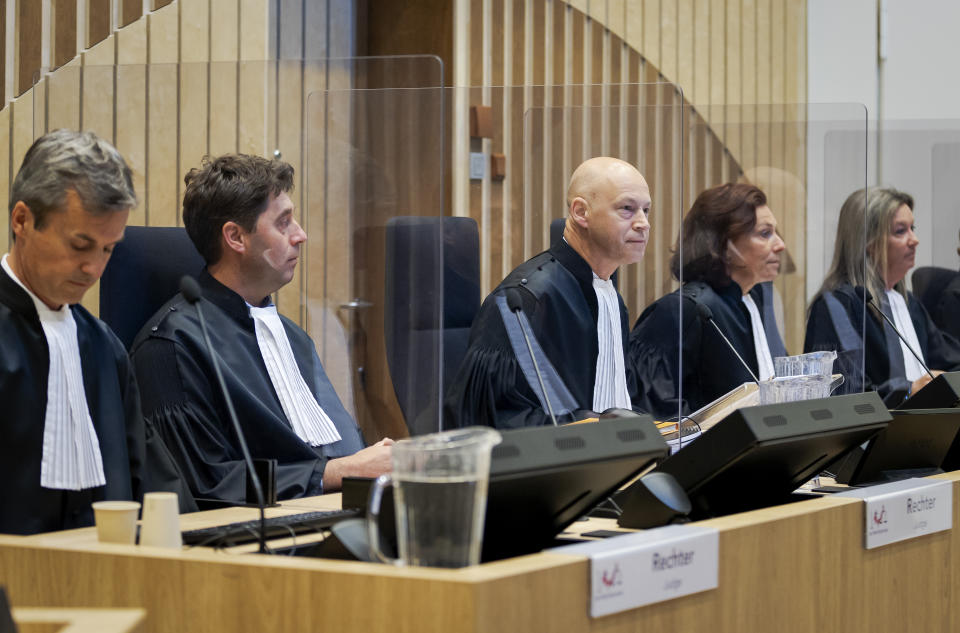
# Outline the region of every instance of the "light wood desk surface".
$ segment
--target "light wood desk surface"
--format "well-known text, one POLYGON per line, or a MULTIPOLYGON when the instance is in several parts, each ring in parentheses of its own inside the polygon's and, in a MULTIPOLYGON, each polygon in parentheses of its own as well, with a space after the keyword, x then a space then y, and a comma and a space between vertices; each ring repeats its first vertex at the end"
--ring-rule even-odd
POLYGON ((146 612, 142 609, 98 609, 38 608, 21 607, 12 609, 13 616, 20 633, 40 633, 44 632, 69 633, 134 633, 142 630, 146 612))
MULTIPOLYGON (((172 550, 97 543, 93 528, 25 537, 0 536, 0 583, 6 584, 13 604, 54 606, 139 607, 147 609, 146 631, 387 631, 399 633, 601 631, 605 633, 634 631, 795 632, 960 631, 960 472, 939 476, 954 482, 954 526, 952 530, 868 551, 863 549, 863 506, 859 500, 827 497, 702 522, 720 531, 719 589, 596 619, 588 614, 589 569, 587 558, 546 552, 459 570, 400 568, 364 563, 224 552, 203 548, 172 550)), ((235 508, 182 516, 184 529, 255 517, 256 510, 235 508)), ((298 500, 270 513, 337 507, 339 498, 332 496, 298 500)), ((612 522, 598 522, 590 527, 610 527, 612 522)))

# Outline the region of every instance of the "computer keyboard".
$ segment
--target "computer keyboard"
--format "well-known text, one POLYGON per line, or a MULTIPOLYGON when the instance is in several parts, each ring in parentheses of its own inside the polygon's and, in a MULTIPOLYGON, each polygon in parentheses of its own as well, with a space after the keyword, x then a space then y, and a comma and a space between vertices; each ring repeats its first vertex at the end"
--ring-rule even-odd
MULTIPOLYGON (((289 537, 306 533, 314 533, 331 527, 340 521, 361 516, 360 511, 353 509, 344 510, 316 511, 272 517, 265 519, 266 539, 289 537)), ((198 545, 217 547, 228 547, 259 541, 260 520, 258 519, 232 523, 213 527, 183 531, 182 536, 184 544, 192 546, 198 545)))

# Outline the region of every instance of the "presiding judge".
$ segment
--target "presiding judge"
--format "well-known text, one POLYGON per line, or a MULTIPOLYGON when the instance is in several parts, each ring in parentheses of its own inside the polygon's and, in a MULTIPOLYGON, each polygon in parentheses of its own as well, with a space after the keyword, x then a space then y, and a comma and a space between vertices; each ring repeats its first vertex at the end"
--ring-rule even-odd
POLYGON ((929 382, 930 378, 923 366, 872 305, 865 305, 867 294, 892 321, 934 374, 960 370, 960 341, 938 329, 924 307, 905 287, 904 278, 914 264, 918 241, 914 231, 913 197, 890 187, 856 191, 848 197, 841 208, 833 260, 825 281, 810 306, 805 341, 805 351, 837 350, 838 370, 844 373, 853 390, 876 390, 890 407, 895 406, 929 382))
POLYGON ((567 422, 613 408, 632 408, 624 357, 628 321, 625 306, 610 277, 619 266, 641 261, 649 236, 650 191, 642 175, 629 163, 610 157, 595 157, 581 164, 571 176, 566 198, 567 216, 562 240, 513 270, 485 300, 473 325, 466 355, 445 400, 445 424, 455 426, 482 425, 510 428, 550 424, 549 407, 553 409, 558 422, 567 422), (545 400, 517 320, 507 301, 507 292, 520 299, 519 315, 526 323, 549 400, 545 400))
MULTIPOLYGON (((292 280, 306 234, 297 222, 288 192, 293 188, 293 168, 285 162, 246 155, 226 155, 211 159, 187 173, 182 214, 187 233, 208 265, 198 280, 204 296, 201 301, 212 343, 253 458, 277 459, 277 492, 280 499, 314 495, 340 489, 342 476, 376 476, 390 469, 390 439, 365 448, 359 428, 341 403, 320 362, 313 342, 303 330, 278 312, 270 296, 292 280)), ((133 343, 131 354, 141 387, 144 416, 157 427, 195 497, 237 502, 245 501, 247 469, 214 373, 211 356, 204 342, 196 309, 179 293, 150 318, 133 343)))
POLYGON ((786 353, 773 316, 772 303, 763 293, 773 291, 763 283, 771 281, 779 274, 781 253, 786 246, 777 232, 777 222, 762 191, 753 185, 738 183, 718 186, 701 192, 687 214, 670 264, 673 276, 682 283, 682 289, 658 299, 641 314, 630 336, 628 362, 637 379, 636 405, 660 419, 689 414, 745 382, 754 381, 751 372, 761 380, 774 376, 772 357, 786 353), (751 369, 747 371, 713 325, 708 322, 710 317, 751 369), (682 340, 678 332, 682 318, 682 340))
POLYGON ((92 133, 57 130, 38 138, 27 152, 10 190, 9 221, 13 240, 8 254, 3 255, 0 277, 0 395, 3 405, 0 415, 0 480, 0 532, 26 534, 93 525, 92 502, 99 500, 133 500, 143 493, 142 473, 145 456, 145 434, 133 372, 123 345, 107 326, 78 304, 87 290, 101 277, 115 244, 122 239, 129 212, 137 204, 130 169, 115 148, 92 133))

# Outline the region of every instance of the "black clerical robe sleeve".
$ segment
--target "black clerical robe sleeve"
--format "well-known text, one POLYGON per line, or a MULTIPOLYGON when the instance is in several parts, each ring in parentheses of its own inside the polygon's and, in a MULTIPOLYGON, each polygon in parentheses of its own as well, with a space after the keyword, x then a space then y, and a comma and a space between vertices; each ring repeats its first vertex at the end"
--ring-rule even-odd
POLYGON ((950 335, 960 341, 960 273, 958 273, 956 278, 947 287, 942 294, 939 301, 933 316, 935 322, 941 330, 943 332, 950 335))
POLYGON ((700 404, 695 392, 697 364, 696 352, 701 346, 702 331, 692 301, 687 300, 683 313, 684 321, 682 347, 678 331, 681 298, 674 293, 665 296, 649 306, 638 319, 630 335, 627 355, 628 375, 632 375, 631 396, 635 406, 650 413, 657 419, 675 418, 682 411, 685 415, 700 404), (682 383, 685 389, 682 401, 679 388, 682 383), (692 394, 695 400, 687 403, 692 394), (683 360, 681 369, 681 351, 683 360))
MULTIPOLYGON (((444 424, 451 427, 463 427, 477 425, 508 429, 552 424, 550 417, 529 385, 511 345, 493 294, 484 303, 471 331, 470 341, 466 355, 447 393, 444 404, 444 424)), ((528 315, 535 312, 535 300, 530 293, 522 292, 523 309, 528 315)), ((579 418, 577 412, 557 415, 557 422, 562 424, 579 418)))
POLYGON ((134 499, 142 499, 144 492, 152 491, 147 482, 147 443, 145 425, 141 409, 139 391, 132 365, 122 344, 111 332, 110 339, 116 363, 126 430, 126 440, 129 463, 132 495, 134 499))
MULTIPOLYGON (((938 328, 922 303, 911 294, 908 297, 908 309, 920 342, 927 365, 932 369, 950 372, 955 371, 960 371, 960 341, 951 335, 938 328)), ((960 313, 956 313, 959 319, 960 313)))
MULTIPOLYGON (((166 339, 149 337, 136 347, 133 359, 141 387, 142 405, 148 428, 154 429, 161 438, 192 492, 199 499, 215 499, 232 502, 246 502, 247 469, 219 390, 192 354, 188 353, 177 343, 166 339)), ((247 407, 242 394, 236 394, 231 390, 238 413, 247 421, 244 431, 253 457, 277 459, 277 492, 280 499, 322 494, 322 480, 326 460, 301 441, 293 454, 286 454, 256 429, 256 407, 247 407)))

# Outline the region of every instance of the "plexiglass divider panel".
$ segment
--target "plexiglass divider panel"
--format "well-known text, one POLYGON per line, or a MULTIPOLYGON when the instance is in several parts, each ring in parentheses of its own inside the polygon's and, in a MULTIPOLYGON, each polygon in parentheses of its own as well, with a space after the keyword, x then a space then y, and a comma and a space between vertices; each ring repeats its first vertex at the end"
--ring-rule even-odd
MULTIPOLYGON (((576 91, 582 91, 584 105, 537 106, 527 109, 524 118, 523 216, 527 240, 524 250, 529 256, 547 248, 562 231, 562 225, 551 231, 552 224, 567 217, 565 194, 572 173, 584 160, 597 156, 608 156, 626 161, 638 169, 648 184, 652 202, 648 218, 650 226, 644 258, 638 263, 621 266, 617 271, 617 286, 627 308, 629 333, 645 308, 659 297, 676 289, 679 284, 670 273, 670 258, 683 209, 683 185, 686 160, 682 121, 683 95, 677 86, 667 83, 629 84, 601 87, 572 87, 576 91)), ((658 419, 676 418, 679 409, 658 408, 656 379, 649 372, 651 358, 646 347, 631 343, 628 334, 626 363, 629 383, 637 406, 654 413, 658 419)), ((675 354, 679 337, 679 323, 675 322, 660 332, 659 339, 674 339, 665 355, 675 354)), ((658 357, 656 363, 679 364, 679 357, 666 358, 658 357)), ((669 399, 675 405, 675 395, 669 399)))
MULTIPOLYGON (((911 318, 898 321, 932 372, 960 370, 960 318, 960 275, 957 271, 960 260, 960 180, 956 177, 960 166, 960 119, 948 120, 886 120, 877 133, 876 167, 870 178, 880 188, 893 188, 908 196, 897 200, 899 206, 912 201, 912 209, 890 209, 892 216, 887 237, 887 267, 894 281, 903 280, 894 290, 905 290, 911 318), (915 342, 909 331, 911 327, 917 334, 915 342), (911 216, 913 220, 913 230, 908 230, 911 216)), ((901 350, 907 379, 925 379, 909 351, 901 350)), ((891 356, 891 365, 898 365, 899 355, 891 356)), ((888 299, 896 300, 896 295, 888 295, 888 299)))
MULTIPOLYGON (((714 319, 751 370, 747 372, 734 352, 703 319, 694 320, 684 330, 686 351, 698 367, 681 382, 689 394, 683 397, 688 409, 693 411, 740 384, 769 377, 770 366, 759 361, 757 349, 769 348, 772 357, 841 347, 836 334, 820 332, 823 328, 841 327, 847 349, 834 370, 845 374, 845 381, 838 393, 863 390, 863 300, 845 292, 840 300, 851 316, 839 327, 825 316, 839 317, 841 311, 824 309, 819 294, 832 270, 841 206, 848 195, 867 186, 867 133, 865 108, 858 104, 779 104, 775 105, 707 106, 688 107, 686 117, 691 155, 686 185, 691 206, 703 194, 698 210, 702 220, 689 225, 702 236, 687 235, 683 245, 699 251, 684 254, 684 279, 712 303, 714 319), (769 212, 744 214, 737 212, 738 203, 756 204, 755 193, 741 187, 727 189, 732 199, 720 198, 717 187, 725 183, 756 186, 763 194, 769 212), (715 271, 706 270, 700 257, 714 258, 715 271), (755 307, 761 328, 754 332, 751 315, 755 307), (709 363, 695 362, 710 348, 709 363), (716 214, 718 222, 708 225, 706 218, 716 214), (723 121, 715 126, 709 119, 723 121)), ((863 268, 865 225, 862 212, 843 228, 855 249, 844 260, 863 268)))

